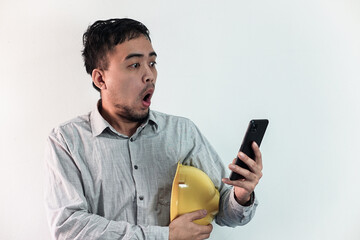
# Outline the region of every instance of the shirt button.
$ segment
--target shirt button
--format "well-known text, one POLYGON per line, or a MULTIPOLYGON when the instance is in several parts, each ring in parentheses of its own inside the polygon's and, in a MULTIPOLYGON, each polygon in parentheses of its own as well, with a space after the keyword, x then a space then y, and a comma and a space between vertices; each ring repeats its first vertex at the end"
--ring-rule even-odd
POLYGON ((133 142, 135 140, 132 138, 130 138, 130 141, 133 142))
POLYGON ((137 171, 138 167, 137 164, 136 166, 135 164, 134 167, 137 171))
POLYGON ((142 200, 145 198, 143 196, 139 196, 139 199, 142 200))

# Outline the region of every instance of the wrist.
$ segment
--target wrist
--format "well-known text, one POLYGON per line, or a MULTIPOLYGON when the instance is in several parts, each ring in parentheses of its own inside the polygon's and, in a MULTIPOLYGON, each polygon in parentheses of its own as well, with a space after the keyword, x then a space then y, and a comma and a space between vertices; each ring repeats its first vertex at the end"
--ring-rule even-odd
POLYGON ((238 199, 235 193, 235 190, 234 193, 234 197, 237 202, 238 203, 243 206, 249 206, 253 204, 254 200, 254 192, 253 192, 247 197, 243 199, 238 199))

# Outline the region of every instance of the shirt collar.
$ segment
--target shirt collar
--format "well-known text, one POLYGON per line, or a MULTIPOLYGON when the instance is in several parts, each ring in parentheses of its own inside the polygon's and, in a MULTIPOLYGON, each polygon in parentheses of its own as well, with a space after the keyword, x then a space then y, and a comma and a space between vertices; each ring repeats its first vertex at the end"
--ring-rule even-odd
MULTIPOLYGON (((91 112, 90 117, 91 124, 92 134, 95 137, 99 135, 104 132, 104 130, 108 128, 112 131, 118 134, 113 128, 102 116, 99 111, 99 107, 101 106, 101 99, 100 99, 97 104, 94 110, 91 112)), ((158 121, 155 116, 154 112, 150 110, 148 119, 142 124, 138 127, 143 129, 144 128, 148 125, 150 125, 155 133, 158 129, 158 121)))
POLYGON ((100 135, 105 129, 110 127, 110 125, 101 115, 99 111, 99 107, 101 104, 101 98, 97 103, 96 107, 94 109, 91 113, 90 118, 91 124, 92 134, 94 137, 100 135))

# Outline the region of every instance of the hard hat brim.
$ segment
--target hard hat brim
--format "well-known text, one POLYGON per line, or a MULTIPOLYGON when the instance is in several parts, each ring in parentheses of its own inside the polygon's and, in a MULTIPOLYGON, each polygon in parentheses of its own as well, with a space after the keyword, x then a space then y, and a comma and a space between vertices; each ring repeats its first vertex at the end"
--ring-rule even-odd
POLYGON ((178 163, 174 179, 172 185, 171 197, 170 206, 170 221, 173 221, 178 215, 178 197, 179 191, 178 187, 179 177, 179 173, 181 164, 179 163, 178 163))
POLYGON ((170 220, 173 221, 178 216, 183 214, 192 212, 197 210, 206 209, 208 213, 206 217, 192 221, 195 223, 203 225, 207 225, 211 223, 218 211, 220 195, 218 191, 209 177, 201 170, 191 166, 188 166, 178 163, 172 186, 170 206, 170 220))

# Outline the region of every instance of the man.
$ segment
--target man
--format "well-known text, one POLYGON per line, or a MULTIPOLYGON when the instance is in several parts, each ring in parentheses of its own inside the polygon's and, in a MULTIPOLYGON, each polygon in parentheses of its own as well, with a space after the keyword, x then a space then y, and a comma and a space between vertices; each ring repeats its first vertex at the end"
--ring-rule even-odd
POLYGON ((170 198, 172 182, 178 162, 196 167, 207 173, 220 193, 220 201, 219 212, 215 220, 220 225, 234 226, 246 224, 253 217, 257 203, 254 194, 254 189, 262 175, 262 162, 260 150, 254 143, 253 148, 256 154, 256 162, 239 152, 239 157, 250 167, 251 171, 230 164, 230 169, 244 176, 245 180, 234 181, 224 178, 226 172, 218 155, 193 123, 187 119, 168 115, 150 110, 151 98, 154 93, 157 75, 156 64, 157 54, 153 49, 147 28, 139 22, 129 19, 112 19, 105 21, 98 21, 89 27, 83 38, 84 44, 83 55, 87 72, 92 76, 93 86, 100 91, 101 97, 94 111, 86 115, 78 117, 55 128, 48 138, 48 149, 46 159, 48 170, 48 185, 46 193, 46 203, 52 236, 57 239, 203 239, 209 238, 213 225, 201 226, 191 221, 205 217, 207 211, 201 210, 179 216, 170 223, 170 198))

